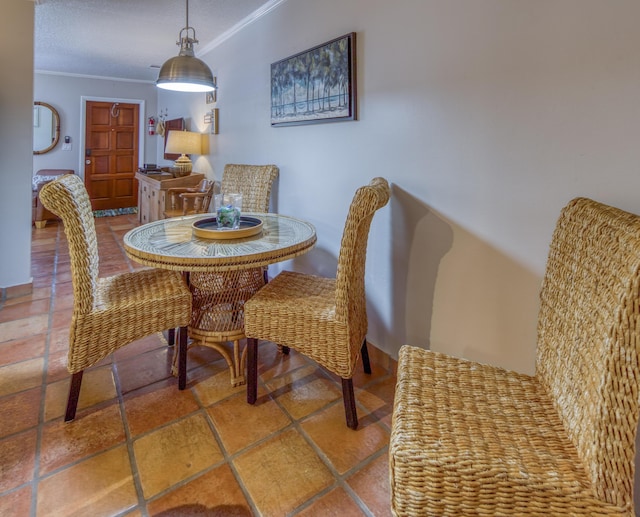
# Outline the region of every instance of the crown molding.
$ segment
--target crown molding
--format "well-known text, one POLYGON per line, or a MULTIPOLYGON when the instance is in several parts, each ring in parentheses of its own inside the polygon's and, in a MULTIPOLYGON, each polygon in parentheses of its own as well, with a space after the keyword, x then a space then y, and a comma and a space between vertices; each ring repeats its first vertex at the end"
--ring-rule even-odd
POLYGON ((228 39, 252 23, 264 16, 287 0, 271 0, 236 24, 206 45, 202 47, 198 53, 199 56, 206 54, 214 49, 228 39))

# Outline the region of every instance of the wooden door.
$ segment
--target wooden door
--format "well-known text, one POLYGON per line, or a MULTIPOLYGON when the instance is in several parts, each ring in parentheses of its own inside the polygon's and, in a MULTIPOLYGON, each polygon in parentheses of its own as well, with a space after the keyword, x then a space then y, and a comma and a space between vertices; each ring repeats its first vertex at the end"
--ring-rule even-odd
POLYGON ((125 208, 137 206, 137 187, 134 175, 138 167, 139 104, 86 101, 85 173, 85 182, 94 210, 125 208))

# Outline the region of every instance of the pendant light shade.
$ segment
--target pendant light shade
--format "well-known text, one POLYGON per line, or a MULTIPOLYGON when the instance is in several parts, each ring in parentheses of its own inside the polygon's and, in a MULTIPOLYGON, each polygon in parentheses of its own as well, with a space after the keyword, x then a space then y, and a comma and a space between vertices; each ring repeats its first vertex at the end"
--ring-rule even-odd
POLYGON ((195 29, 189 26, 188 17, 188 0, 186 0, 186 26, 180 31, 178 44, 180 48, 179 56, 168 59, 162 66, 156 84, 160 88, 176 91, 189 92, 209 92, 215 89, 212 72, 203 61, 195 57, 193 49, 193 44, 198 42, 195 35, 195 29))

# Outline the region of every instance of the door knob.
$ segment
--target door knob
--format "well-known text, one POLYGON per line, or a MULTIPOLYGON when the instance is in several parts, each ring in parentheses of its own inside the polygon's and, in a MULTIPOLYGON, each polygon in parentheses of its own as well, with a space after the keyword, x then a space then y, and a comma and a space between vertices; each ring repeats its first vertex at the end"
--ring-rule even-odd
POLYGON ((85 159, 85 164, 87 165, 91 164, 91 161, 87 159, 86 161, 85 159))

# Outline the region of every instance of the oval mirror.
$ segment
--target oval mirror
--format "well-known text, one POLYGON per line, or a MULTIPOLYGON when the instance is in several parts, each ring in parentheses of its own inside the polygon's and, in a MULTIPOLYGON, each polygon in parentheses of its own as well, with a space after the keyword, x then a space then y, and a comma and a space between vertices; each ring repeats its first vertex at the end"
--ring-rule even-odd
POLYGON ((33 154, 37 155, 46 153, 52 150, 58 143, 60 136, 60 118, 56 109, 49 104, 35 101, 33 109, 33 124, 34 128, 33 137, 33 154))

